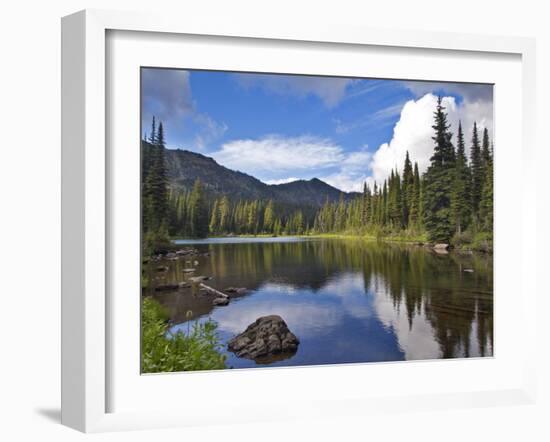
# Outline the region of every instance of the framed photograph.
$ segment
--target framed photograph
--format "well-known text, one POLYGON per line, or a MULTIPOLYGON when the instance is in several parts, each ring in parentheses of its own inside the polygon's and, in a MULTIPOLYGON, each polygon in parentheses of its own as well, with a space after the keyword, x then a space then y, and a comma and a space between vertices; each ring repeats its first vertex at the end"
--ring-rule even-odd
POLYGON ((528 39, 313 26, 299 29, 246 23, 211 24, 206 20, 84 10, 63 19, 62 358, 62 422, 83 432, 238 422, 432 408, 481 406, 532 402, 535 382, 532 356, 535 296, 533 271, 528 263, 534 233, 533 194, 521 180, 533 161, 534 43, 528 39))

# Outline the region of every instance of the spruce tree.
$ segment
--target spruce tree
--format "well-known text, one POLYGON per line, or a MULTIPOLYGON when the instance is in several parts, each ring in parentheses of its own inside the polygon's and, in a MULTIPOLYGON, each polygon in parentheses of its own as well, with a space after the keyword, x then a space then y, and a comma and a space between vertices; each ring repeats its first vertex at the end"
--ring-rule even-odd
POLYGON ((416 161, 414 165, 413 179, 413 183, 411 187, 410 198, 410 203, 409 222, 408 226, 416 229, 418 227, 420 216, 420 178, 418 164, 416 161))
POLYGON ((156 119, 154 115, 152 118, 152 123, 151 132, 150 136, 149 141, 151 144, 156 145, 157 143, 157 138, 156 119))
MULTIPOLYGON (((482 146, 481 154, 482 158, 482 161, 484 169, 486 169, 491 161, 491 150, 489 136, 487 127, 486 129, 485 127, 483 131, 482 146)), ((483 171, 486 172, 486 170, 483 171)))
POLYGON ((210 234, 217 233, 219 229, 219 213, 218 200, 216 199, 212 208, 209 226, 209 230, 210 234))
POLYGON ((451 199, 452 214, 456 232, 460 234, 467 227, 471 214, 471 204, 472 200, 471 193, 471 178, 466 156, 464 138, 461 123, 459 123, 457 139, 457 146, 453 185, 451 199))
POLYGON ((493 165, 492 161, 489 161, 486 168, 486 173, 485 182, 483 187, 479 210, 480 226, 483 231, 488 232, 492 235, 493 227, 493 165))
POLYGON ((363 193, 361 203, 361 226, 364 227, 367 225, 369 217, 370 211, 370 190, 365 180, 363 187, 363 193))
POLYGON ((485 179, 481 196, 479 212, 479 216, 482 230, 492 233, 493 227, 493 163, 492 150, 490 147, 488 133, 487 129, 484 129, 482 153, 484 164, 485 179))
POLYGON ((200 179, 197 179, 195 182, 189 198, 189 209, 190 219, 191 235, 198 238, 204 238, 208 236, 208 213, 200 179))
POLYGON ((266 206, 264 212, 263 226, 263 230, 267 233, 269 233, 273 231, 273 226, 275 213, 274 212, 273 202, 271 199, 266 206))
POLYGON ((166 230, 167 228, 169 214, 168 183, 166 165, 164 154, 165 148, 165 144, 164 133, 162 123, 159 124, 158 131, 155 127, 155 121, 152 122, 155 144, 147 146, 146 149, 151 151, 147 154, 147 164, 148 170, 141 175, 145 177, 145 181, 142 189, 143 207, 145 222, 144 221, 145 230, 158 231, 163 225, 166 230))
POLYGON ((453 179, 454 157, 454 148, 451 142, 451 135, 444 106, 439 96, 434 118, 434 123, 432 127, 435 132, 434 139, 434 153, 430 159, 431 163, 426 173, 423 194, 424 224, 430 240, 436 242, 449 242, 453 232, 450 197, 453 179))
POLYGON ((412 164, 409 157, 409 153, 407 150, 404 166, 403 172, 401 189, 402 197, 402 205, 403 219, 402 223, 404 227, 408 227, 409 223, 410 214, 413 197, 414 175, 412 164))
POLYGON ((230 218, 230 203, 228 198, 224 195, 221 200, 219 206, 219 233, 228 233, 230 226, 229 227, 230 218))
POLYGON ((483 159, 481 154, 481 150, 477 128, 477 124, 474 122, 471 145, 471 173, 472 177, 471 181, 472 215, 477 218, 481 198, 481 194, 485 178, 483 163, 483 159))

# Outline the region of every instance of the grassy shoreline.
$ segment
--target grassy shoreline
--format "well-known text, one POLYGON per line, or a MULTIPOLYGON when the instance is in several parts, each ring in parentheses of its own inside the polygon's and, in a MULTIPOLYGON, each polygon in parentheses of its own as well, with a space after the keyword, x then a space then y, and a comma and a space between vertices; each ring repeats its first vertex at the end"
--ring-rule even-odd
MULTIPOLYGON (((237 235, 215 236, 208 237, 203 239, 230 238, 284 238, 288 237, 311 238, 344 239, 358 239, 370 241, 395 242, 416 244, 420 243, 424 244, 428 242, 425 235, 405 236, 400 235, 378 236, 368 234, 346 233, 338 233, 330 234, 326 233, 320 234, 294 234, 284 235, 262 234, 264 233, 255 235, 249 234, 237 235)), ((196 240, 196 238, 171 237, 170 241, 183 240, 196 240)))
MULTIPOLYGON (((424 246, 428 247, 433 244, 427 238, 426 233, 405 235, 400 234, 380 235, 353 233, 344 233, 324 233, 314 234, 288 235, 258 234, 254 235, 248 234, 238 235, 216 236, 205 239, 218 238, 277 238, 294 237, 309 238, 330 239, 357 240, 388 243, 420 246, 424 246)), ((455 252, 464 253, 476 252, 483 253, 493 253, 492 241, 488 241, 484 238, 483 242, 475 241, 468 243, 454 244, 450 242, 451 247, 455 252)), ((184 238, 178 237, 176 238, 171 238, 173 248, 179 246, 172 241, 176 240, 195 239, 197 238, 184 238)))

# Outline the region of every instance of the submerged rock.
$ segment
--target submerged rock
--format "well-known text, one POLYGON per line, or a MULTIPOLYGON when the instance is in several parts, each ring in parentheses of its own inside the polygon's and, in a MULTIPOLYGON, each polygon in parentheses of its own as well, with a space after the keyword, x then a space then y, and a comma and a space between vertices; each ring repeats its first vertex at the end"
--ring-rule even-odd
POLYGON ((162 285, 156 286, 154 290, 158 292, 167 291, 177 290, 179 287, 179 285, 177 284, 166 284, 162 285))
POLYGON ((220 298, 215 298, 212 302, 213 305, 216 306, 227 306, 229 303, 229 298, 223 297, 218 297, 220 298))
POLYGON ((289 330, 287 325, 283 319, 277 315, 269 315, 257 319, 253 324, 249 325, 245 331, 231 339, 228 343, 228 349, 233 352, 239 357, 250 359, 259 359, 274 355, 285 354, 294 354, 297 350, 299 343, 298 338, 289 330))

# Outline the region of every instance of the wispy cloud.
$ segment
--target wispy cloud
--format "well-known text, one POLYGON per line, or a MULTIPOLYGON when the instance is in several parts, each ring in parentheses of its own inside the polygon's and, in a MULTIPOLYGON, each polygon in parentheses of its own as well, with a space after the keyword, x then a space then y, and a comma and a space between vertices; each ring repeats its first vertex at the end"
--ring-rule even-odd
POLYGON ((384 80, 358 80, 352 85, 355 86, 351 88, 346 95, 346 99, 356 98, 374 92, 384 85, 384 80))
POLYGON ((344 155, 340 146, 327 139, 307 135, 298 137, 286 137, 278 135, 270 135, 257 139, 245 139, 231 141, 223 144, 220 150, 212 153, 213 157, 226 167, 255 174, 261 174, 267 172, 283 172, 324 168, 333 166, 344 159, 344 155))
POLYGON ((346 95, 346 90, 358 80, 336 77, 302 76, 304 75, 278 75, 256 74, 235 74, 235 77, 240 86, 246 89, 259 88, 267 92, 279 95, 285 95, 301 97, 314 96, 318 97, 324 104, 328 108, 334 108, 346 95))
POLYGON ((275 185, 284 184, 292 182, 297 181, 300 179, 296 177, 289 177, 287 178, 278 179, 270 180, 266 180, 265 183, 271 185, 275 185))
POLYGON ((329 139, 310 136, 286 137, 279 135, 271 135, 257 139, 235 140, 222 145, 221 149, 210 154, 223 166, 250 174, 268 184, 280 184, 303 179, 318 178, 344 191, 360 191, 363 183, 367 178, 371 156, 366 145, 354 150, 344 150, 340 145, 329 139))
POLYGON ((423 96, 428 93, 436 94, 441 93, 444 95, 457 95, 471 102, 480 101, 492 101, 493 97, 493 86, 489 84, 456 83, 452 82, 410 81, 403 81, 402 85, 408 89, 418 98, 423 96))
POLYGON ((340 119, 334 119, 336 134, 344 134, 360 128, 367 128, 370 126, 375 124, 381 126, 394 123, 395 119, 400 113, 405 103, 406 102, 401 102, 391 105, 352 121, 345 122, 340 119))
POLYGON ((368 150, 368 146, 364 145, 361 149, 347 153, 344 160, 340 164, 337 171, 327 175, 322 175, 318 178, 339 189, 346 191, 352 191, 361 192, 364 182, 368 180, 369 166, 373 155, 368 150))
POLYGON ((223 122, 219 123, 206 114, 198 113, 195 114, 193 119, 197 126, 197 132, 194 139, 194 147, 200 150, 204 150, 210 143, 222 137, 229 127, 223 122))

